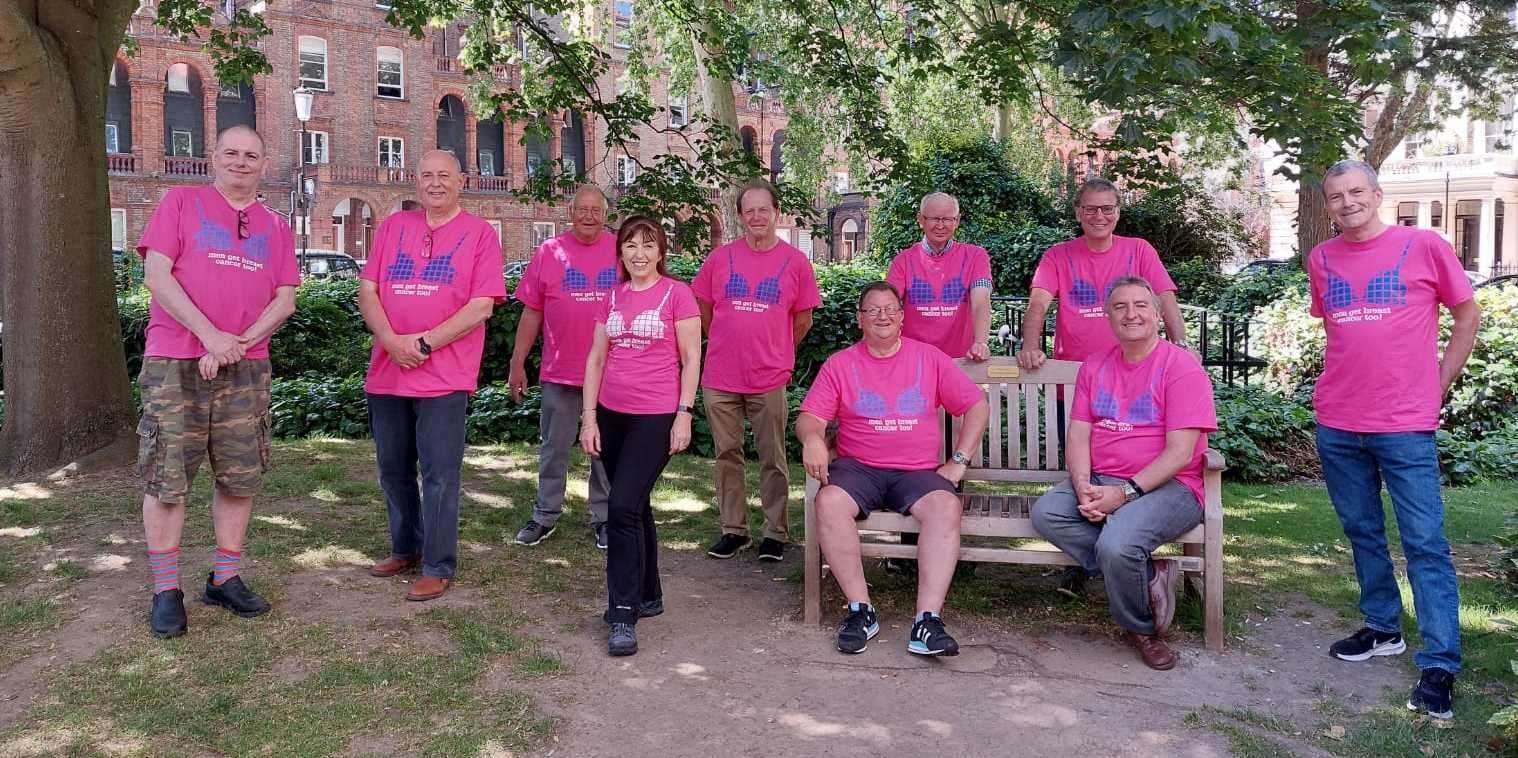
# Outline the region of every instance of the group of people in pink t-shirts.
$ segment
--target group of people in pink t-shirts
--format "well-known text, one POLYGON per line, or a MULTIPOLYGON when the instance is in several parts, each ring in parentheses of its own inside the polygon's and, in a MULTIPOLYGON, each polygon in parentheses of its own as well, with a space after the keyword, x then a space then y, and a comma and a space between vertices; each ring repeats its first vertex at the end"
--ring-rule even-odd
MULTIPOLYGON (((756 179, 737 193, 743 236, 712 251, 690 285, 667 274, 669 247, 663 220, 635 215, 608 231, 606 194, 588 184, 570 197, 571 227, 536 250, 513 294, 524 305, 507 380, 514 397, 527 393, 527 358, 542 335, 539 485, 532 516, 514 540, 530 547, 553 535, 564 510, 567 470, 575 441, 590 457, 588 512, 595 545, 606 550, 608 652, 635 654, 638 621, 664 613, 651 492, 671 457, 690 445, 698 388, 714 441, 719 534, 707 554, 724 560, 751 546, 743 449, 751 427, 758 452, 762 534, 757 559, 781 562, 788 540, 787 396, 797 352, 821 300, 810 259, 777 236, 780 203, 774 186, 756 179)), ((1366 627, 1331 646, 1331 655, 1349 662, 1402 653, 1401 600, 1386 542, 1380 488, 1390 490, 1424 646, 1409 708, 1447 718, 1460 665, 1457 586, 1443 523, 1434 435, 1442 400, 1472 349, 1480 312, 1450 246, 1433 233, 1384 224, 1375 170, 1358 161, 1335 164, 1322 183, 1328 211, 1342 233, 1307 254, 1313 310, 1327 329, 1325 369, 1316 386, 1317 440, 1329 494, 1353 549, 1366 627), (1439 307, 1449 308, 1455 324, 1441 357, 1437 340, 1439 307)), ((1217 428, 1210 377, 1187 342, 1174 282, 1147 241, 1116 235, 1120 195, 1112 182, 1094 177, 1074 197, 1082 235, 1046 250, 1034 276, 1016 361, 1028 371, 1042 366, 1045 311, 1057 300, 1054 358, 1081 362, 1068 417, 1058 421, 1069 476, 1038 499, 1031 514, 1036 531, 1076 560, 1058 589, 1078 597, 1091 576, 1102 576, 1112 616, 1148 667, 1169 670, 1178 658, 1165 641, 1178 577, 1150 553, 1202 520, 1201 472, 1208 434, 1217 428)), ((987 250, 955 239, 961 216, 956 198, 937 191, 922 198, 917 218, 924 236, 893 259, 886 279, 864 286, 855 305, 861 340, 827 359, 804 398, 795 427, 806 473, 817 480, 818 541, 848 604, 835 643, 843 653, 862 653, 880 628, 861 564, 857 521, 880 509, 915 518, 918 593, 907 651, 931 657, 959 652, 941 616, 960 551, 958 486, 981 443, 989 411, 982 391, 955 362, 988 359, 993 275, 987 250), (962 420, 947 452, 939 410, 962 420)), ((202 461, 214 470, 216 554, 201 600, 251 618, 271 607, 240 579, 241 553, 254 497, 270 462, 268 338, 294 310, 299 275, 289 226, 256 200, 268 156, 256 130, 234 126, 216 137, 210 185, 167 192, 140 241, 152 306, 142 373, 139 473, 144 483, 143 514, 154 592, 148 627, 161 638, 188 630, 177 568, 187 492, 202 461)), ((487 320, 507 296, 498 234, 458 204, 465 176, 451 152, 426 152, 417 168, 417 209, 393 213, 380 224, 361 276, 359 307, 374 339, 365 392, 390 532, 390 553, 369 569, 377 578, 419 572, 404 597, 421 602, 447 594, 456 576, 460 485, 469 398, 477 388, 487 320)))

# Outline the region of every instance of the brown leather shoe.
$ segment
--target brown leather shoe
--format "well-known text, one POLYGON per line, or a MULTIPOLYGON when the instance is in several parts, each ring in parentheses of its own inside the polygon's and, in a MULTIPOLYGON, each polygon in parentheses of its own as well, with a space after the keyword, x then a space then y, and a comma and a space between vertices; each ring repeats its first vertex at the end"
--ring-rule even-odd
POLYGON ((447 592, 451 584, 451 578, 444 578, 428 576, 424 576, 412 585, 405 598, 410 601, 425 601, 441 597, 447 592))
POLYGON ((381 577, 390 577, 403 573, 414 572, 420 565, 420 558, 404 558, 392 555, 372 565, 369 570, 370 576, 381 577))
POLYGON ((1138 634, 1129 630, 1125 630, 1124 636, 1138 651, 1143 662, 1150 668, 1163 671, 1172 669, 1176 665, 1177 656, 1160 637, 1156 636, 1138 634))

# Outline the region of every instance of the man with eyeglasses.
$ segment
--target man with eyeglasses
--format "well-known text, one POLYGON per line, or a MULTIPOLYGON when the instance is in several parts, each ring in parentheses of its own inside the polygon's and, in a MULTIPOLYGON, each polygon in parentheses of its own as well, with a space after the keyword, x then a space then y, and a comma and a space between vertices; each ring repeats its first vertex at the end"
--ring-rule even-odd
POLYGON ((921 241, 899 252, 892 262, 886 278, 906 299, 903 334, 907 337, 938 347, 952 358, 967 357, 977 362, 989 358, 988 335, 991 320, 990 297, 993 283, 990 260, 986 249, 954 240, 960 220, 958 200, 951 195, 935 191, 922 198, 916 219, 923 233, 921 241))
POLYGON ((803 446, 803 464, 808 475, 822 483, 814 502, 820 548, 849 605, 837 634, 836 647, 843 653, 860 654, 880 629, 877 613, 871 604, 861 561, 857 522, 873 511, 888 510, 913 517, 920 526, 917 607, 907 645, 909 653, 928 656, 956 656, 959 644, 945 629, 941 614, 959 554, 961 506, 955 490, 985 431, 989 408, 983 392, 942 350, 902 335, 903 301, 890 282, 876 281, 862 288, 857 308, 862 340, 828 358, 802 404, 796 433, 803 446), (939 463, 943 437, 939 408, 962 419, 950 460, 939 463), (827 425, 837 421, 836 460, 824 440, 827 425))
POLYGON ((252 128, 237 125, 220 133, 211 152, 212 184, 171 189, 152 215, 136 251, 144 257, 145 282, 153 298, 139 383, 143 407, 137 473, 144 480, 143 517, 154 594, 149 619, 150 632, 161 639, 185 634, 187 622, 178 576, 179 550, 189 489, 202 462, 209 461, 216 484, 211 506, 217 552, 201 598, 246 618, 264 614, 271 606, 240 580, 240 562, 254 497, 270 464, 270 385, 269 336, 295 311, 295 291, 300 281, 290 226, 257 200, 257 189, 269 161, 262 137, 252 128))
POLYGON ((1452 718, 1452 686, 1462 666, 1457 575, 1445 530, 1436 439, 1442 403, 1473 349, 1481 314, 1471 286, 1450 245, 1433 231, 1386 224, 1379 215, 1383 196, 1375 170, 1363 161, 1345 160, 1327 169, 1322 185, 1327 213, 1342 232, 1315 247, 1303 262, 1310 278, 1310 314, 1323 320, 1326 339, 1323 371, 1315 385, 1316 443, 1329 496, 1351 546, 1359 589, 1363 628, 1330 646, 1333 657, 1354 662, 1404 653, 1401 591, 1388 547, 1381 490, 1384 482, 1394 511, 1423 647, 1414 658, 1422 673, 1407 702, 1408 708, 1442 719, 1452 718), (1440 307, 1450 310, 1452 327, 1441 358, 1438 344, 1440 307))
POLYGON ((359 306, 374 342, 365 388, 381 486, 385 496, 390 535, 390 554, 370 567, 371 576, 388 577, 420 570, 422 575, 407 591, 406 600, 427 602, 448 592, 457 570, 458 513, 468 397, 477 389, 486 323, 495 305, 506 298, 499 237, 490 223, 463 210, 458 203, 465 176, 456 157, 443 149, 424 153, 415 175, 420 210, 393 212, 378 227, 371 253, 360 276, 359 306))
POLYGON ((779 200, 774 186, 760 179, 744 185, 736 200, 745 236, 712 251, 692 283, 709 341, 701 384, 706 412, 716 451, 715 475, 722 535, 707 551, 712 558, 727 559, 749 545, 744 453, 744 420, 752 426, 760 460, 760 498, 765 519, 763 540, 757 553, 760 560, 781 561, 788 536, 787 504, 789 481, 784 438, 788 417, 787 386, 794 368, 796 347, 812 325, 812 312, 822 301, 808 256, 778 237, 779 200))
POLYGON ((1022 323, 1022 342, 1017 361, 1024 369, 1036 369, 1047 359, 1040 344, 1047 309, 1052 299, 1059 299, 1055 325, 1054 358, 1081 362, 1116 345, 1116 339, 1103 311, 1103 304, 1115 281, 1133 275, 1147 280, 1159 296, 1166 338, 1185 346, 1185 326, 1176 296, 1176 287, 1152 245, 1140 238, 1119 236, 1113 233, 1121 216, 1118 188, 1107 179, 1095 177, 1083 181, 1076 194, 1075 208, 1082 231, 1081 237, 1052 246, 1044 253, 1033 277, 1027 310, 1022 323))
MULTIPOLYGON (((545 241, 534 254, 513 294, 525 307, 518 324, 508 380, 512 396, 520 402, 527 388, 526 360, 540 332, 544 333, 540 375, 541 389, 539 482, 533 515, 514 537, 517 544, 535 546, 552 534, 564 508, 567 471, 573 446, 578 439, 585 368, 592 343, 596 318, 608 294, 617 284, 617 254, 614 235, 606 229, 607 199, 600 187, 584 184, 571 196, 571 229, 545 241)), ((606 550, 609 485, 600 458, 590 458, 589 509, 592 533, 597 547, 606 550)))
POLYGON ((1217 430, 1211 379, 1194 354, 1158 338, 1161 299, 1141 277, 1125 276, 1113 281, 1105 300, 1106 321, 1118 345, 1087 357, 1077 375, 1065 460, 1069 476, 1037 500, 1031 514, 1034 530, 1079 563, 1078 571, 1104 576, 1110 612, 1146 665, 1159 671, 1175 667, 1177 657, 1162 638, 1173 619, 1175 590, 1179 577, 1172 561, 1151 561, 1152 551, 1195 527, 1203 517, 1202 472, 1208 432, 1217 430))

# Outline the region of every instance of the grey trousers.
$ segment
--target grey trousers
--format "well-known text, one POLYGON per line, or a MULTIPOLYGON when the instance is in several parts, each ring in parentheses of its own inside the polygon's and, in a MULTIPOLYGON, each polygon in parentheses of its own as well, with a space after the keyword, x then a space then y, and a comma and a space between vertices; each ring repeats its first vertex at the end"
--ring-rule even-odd
MULTIPOLYGON (((538 492, 532 520, 546 527, 552 527, 562 515, 565 497, 567 473, 572 451, 578 440, 582 410, 582 387, 543 382, 541 392, 540 431, 541 435, 538 492)), ((609 486, 606 474, 599 458, 592 458, 589 480, 589 507, 592 525, 607 522, 609 486)))
MULTIPOLYGON (((1090 574, 1102 573, 1108 596, 1110 613, 1121 627, 1140 634, 1152 635, 1155 631, 1148 593, 1148 582, 1152 575, 1150 556, 1154 549, 1180 536, 1202 522, 1203 509, 1191 491, 1173 479, 1158 488, 1119 508, 1100 523, 1091 523, 1077 509, 1078 502, 1070 480, 1066 479, 1040 497, 1032 509, 1032 523, 1037 532, 1076 561, 1090 574)), ((1093 473, 1093 481, 1103 485, 1122 484, 1122 479, 1093 473)))

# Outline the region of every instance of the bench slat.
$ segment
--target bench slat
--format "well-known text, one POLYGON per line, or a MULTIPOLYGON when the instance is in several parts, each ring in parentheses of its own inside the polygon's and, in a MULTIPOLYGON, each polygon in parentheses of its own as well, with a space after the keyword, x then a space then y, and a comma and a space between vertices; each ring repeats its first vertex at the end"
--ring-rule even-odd
POLYGON ((1045 462, 1044 469, 1049 470, 1060 470, 1059 437, 1057 433, 1056 408, 1058 394, 1057 389, 1058 385, 1049 384, 1041 387, 1044 411, 1045 462))
MULTIPOLYGON (((959 561, 1049 565, 1077 565, 1075 561, 1063 553, 1056 550, 961 547, 959 561)), ((917 546, 891 543, 876 543, 862 542, 860 547, 861 557, 916 559, 917 546)), ((1160 556, 1154 560, 1171 560, 1184 572, 1203 570, 1203 559, 1186 556, 1160 556)))
POLYGON ((1018 406, 1021 395, 1021 385, 1011 385, 1007 392, 1006 435, 1008 450, 1006 468, 1016 468, 1021 465, 1020 430, 1018 406))
POLYGON ((1038 393, 1038 385, 1023 385, 1024 399, 1024 420, 1026 431, 1027 469, 1036 470, 1042 468, 1039 464, 1038 431, 1038 415, 1037 411, 1038 393))
MULTIPOLYGON (((1035 530, 1025 511, 1019 513, 1016 505, 1010 505, 1011 513, 1006 513, 1007 504, 997 503, 995 496, 984 498, 970 507, 976 510, 963 514, 960 529, 962 536, 992 537, 1014 539, 1043 539, 1035 530)), ((876 512, 857 524, 862 531, 897 532, 920 532, 919 523, 911 517, 889 512, 876 512)), ((1171 541, 1183 544, 1203 544, 1205 540, 1205 525, 1200 525, 1171 541)))
POLYGON ((1001 439, 1002 393, 1005 385, 991 384, 986 387, 990 417, 988 424, 989 432, 988 436, 989 457, 988 468, 999 468, 1003 466, 1001 449, 1001 439))

